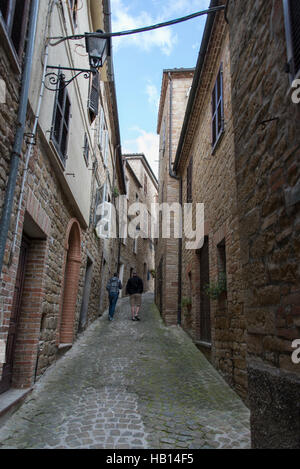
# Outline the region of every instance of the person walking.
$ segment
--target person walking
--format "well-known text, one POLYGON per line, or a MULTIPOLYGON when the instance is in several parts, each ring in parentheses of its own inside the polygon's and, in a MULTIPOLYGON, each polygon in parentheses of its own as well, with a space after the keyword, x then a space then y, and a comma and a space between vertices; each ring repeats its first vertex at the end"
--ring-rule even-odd
POLYGON ((114 277, 110 278, 107 284, 106 289, 108 291, 109 299, 109 313, 108 318, 111 322, 113 320, 115 309, 119 295, 119 291, 123 288, 120 280, 117 273, 114 273, 114 277))
POLYGON ((134 321, 138 321, 140 320, 139 315, 139 311, 141 306, 142 296, 141 296, 143 292, 144 288, 142 278, 138 277, 136 271, 133 271, 132 277, 128 280, 126 287, 126 294, 130 294, 130 303, 131 307, 132 319, 134 321))

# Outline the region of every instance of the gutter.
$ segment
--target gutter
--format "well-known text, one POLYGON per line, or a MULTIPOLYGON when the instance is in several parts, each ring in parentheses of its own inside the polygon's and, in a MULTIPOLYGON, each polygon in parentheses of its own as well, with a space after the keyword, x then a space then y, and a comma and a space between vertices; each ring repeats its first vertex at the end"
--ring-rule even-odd
MULTIPOLYGON (((178 242, 179 242, 178 251, 178 304, 177 323, 180 327, 181 325, 182 311, 182 304, 181 306, 182 300, 182 236, 180 236, 178 242)), ((182 207, 183 195, 183 186, 182 177, 180 177, 179 194, 179 202, 181 207, 182 207)))
MULTIPOLYGON (((200 50, 199 53, 193 81, 186 110, 185 116, 182 128, 178 145, 173 169, 175 174, 177 173, 179 166, 181 158, 181 154, 183 147, 186 134, 190 119, 193 109, 198 87, 200 80, 208 47, 217 11, 208 14, 204 32, 200 50)), ((215 7, 219 5, 219 0, 211 0, 209 9, 215 7)))
POLYGON ((12 213, 18 173, 19 165, 22 153, 22 148, 24 136, 26 121, 27 110, 29 90, 33 58, 38 16, 39 4, 39 0, 32 0, 29 21, 27 37, 28 37, 21 83, 20 100, 17 121, 17 127, 11 157, 10 170, 0 224, 0 276, 2 271, 5 251, 12 213))

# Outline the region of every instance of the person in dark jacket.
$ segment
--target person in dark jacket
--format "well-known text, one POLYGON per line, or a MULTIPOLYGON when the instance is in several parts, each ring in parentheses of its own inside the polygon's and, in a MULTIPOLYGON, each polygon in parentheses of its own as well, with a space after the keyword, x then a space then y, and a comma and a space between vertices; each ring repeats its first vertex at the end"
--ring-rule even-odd
POLYGON ((139 316, 139 312, 141 305, 142 295, 144 288, 142 278, 138 277, 136 271, 134 271, 131 278, 128 280, 126 288, 126 293, 130 295, 130 301, 132 316, 132 320, 134 321, 138 321, 140 320, 139 316))
POLYGON ((109 296, 109 313, 108 318, 111 322, 113 320, 115 309, 119 295, 119 290, 123 289, 122 285, 121 281, 120 281, 117 273, 115 273, 113 277, 108 281, 106 288, 108 292, 109 296))

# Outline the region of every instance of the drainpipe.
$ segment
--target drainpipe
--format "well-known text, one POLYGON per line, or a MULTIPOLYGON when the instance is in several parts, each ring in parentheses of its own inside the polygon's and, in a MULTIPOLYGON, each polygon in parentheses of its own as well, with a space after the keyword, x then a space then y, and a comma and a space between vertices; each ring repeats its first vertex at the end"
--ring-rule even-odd
POLYGON ((169 113, 169 162, 169 173, 170 177, 179 180, 179 179, 174 172, 172 166, 172 126, 173 122, 172 121, 173 101, 173 82, 170 71, 168 73, 169 81, 170 85, 169 90, 170 88, 170 92, 169 113))
POLYGON ((39 6, 39 0, 32 0, 28 31, 28 39, 24 61, 24 66, 22 76, 20 98, 17 121, 17 128, 13 147, 11 157, 10 171, 5 195, 5 199, 0 224, 0 276, 2 271, 2 270, 7 238, 10 225, 18 173, 19 164, 21 157, 24 134, 25 129, 28 99, 32 65, 36 32, 39 6))
POLYGON ((49 52, 49 47, 47 43, 45 50, 44 57, 44 64, 42 77, 42 81, 38 103, 33 127, 31 140, 28 146, 25 159, 25 165, 24 169, 20 195, 17 214, 15 225, 14 235, 11 249, 10 254, 10 258, 9 262, 12 262, 16 246, 17 234, 22 205, 25 190, 25 186, 27 178, 29 166, 29 162, 32 154, 32 149, 34 144, 33 141, 36 135, 41 106, 43 98, 45 87, 45 77, 47 68, 49 52))
MULTIPOLYGON (((181 307, 182 297, 182 232, 180 238, 179 236, 178 257, 178 308, 177 323, 180 327, 181 326, 182 306, 181 307)), ((183 191, 183 186, 182 177, 180 177, 179 194, 179 202, 181 207, 182 207, 183 195, 182 197, 183 191)))

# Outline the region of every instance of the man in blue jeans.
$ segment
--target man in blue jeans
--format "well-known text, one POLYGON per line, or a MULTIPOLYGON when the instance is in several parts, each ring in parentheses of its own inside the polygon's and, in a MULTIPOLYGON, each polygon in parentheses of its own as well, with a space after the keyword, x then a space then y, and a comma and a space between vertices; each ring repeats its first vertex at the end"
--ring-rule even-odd
POLYGON ((116 306, 119 294, 119 290, 123 289, 122 288, 122 284, 120 280, 117 273, 115 273, 113 277, 109 280, 107 284, 106 289, 108 291, 109 297, 109 313, 108 318, 111 322, 112 321, 114 316, 116 306))

